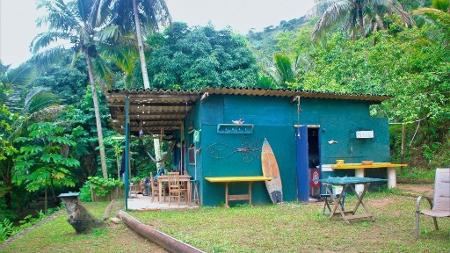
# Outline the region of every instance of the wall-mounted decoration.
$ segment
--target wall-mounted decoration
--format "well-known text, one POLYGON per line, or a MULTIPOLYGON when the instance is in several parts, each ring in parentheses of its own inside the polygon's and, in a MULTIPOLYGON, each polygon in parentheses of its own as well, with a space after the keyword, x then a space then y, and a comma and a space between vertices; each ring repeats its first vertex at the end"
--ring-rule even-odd
POLYGON ((257 158, 260 150, 257 146, 245 140, 238 146, 232 147, 228 145, 220 143, 214 143, 208 146, 206 150, 207 154, 211 157, 217 159, 225 159, 230 157, 236 154, 240 154, 242 161, 247 163, 251 162, 256 158, 257 158))
POLYGON ((252 124, 219 124, 217 127, 217 133, 220 134, 252 134, 253 132, 254 125, 252 124))
POLYGON ((199 143, 200 141, 200 131, 202 130, 194 130, 193 135, 193 142, 195 143, 199 143))
POLYGON ((373 139, 374 137, 374 131, 372 130, 368 130, 370 131, 356 131, 356 138, 359 139, 373 139))

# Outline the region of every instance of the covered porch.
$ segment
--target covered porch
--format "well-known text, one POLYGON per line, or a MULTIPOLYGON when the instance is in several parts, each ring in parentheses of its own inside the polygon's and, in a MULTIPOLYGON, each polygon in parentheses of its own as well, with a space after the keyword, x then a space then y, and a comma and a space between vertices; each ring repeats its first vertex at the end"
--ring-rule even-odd
POLYGON ((109 104, 113 128, 120 133, 124 133, 124 164, 123 179, 125 191, 125 208, 132 210, 161 210, 197 207, 198 195, 194 194, 196 190, 196 179, 188 174, 186 167, 185 120, 195 103, 200 97, 200 93, 188 91, 158 90, 111 90, 107 97, 109 104), (164 175, 159 178, 148 174, 149 179, 144 182, 130 183, 130 171, 134 168, 130 168, 130 140, 133 135, 138 137, 149 135, 162 141, 173 143, 176 148, 170 151, 176 158, 172 167, 164 170, 164 175), (174 184, 173 180, 177 180, 180 188, 186 192, 181 201, 170 201, 169 185, 174 184))

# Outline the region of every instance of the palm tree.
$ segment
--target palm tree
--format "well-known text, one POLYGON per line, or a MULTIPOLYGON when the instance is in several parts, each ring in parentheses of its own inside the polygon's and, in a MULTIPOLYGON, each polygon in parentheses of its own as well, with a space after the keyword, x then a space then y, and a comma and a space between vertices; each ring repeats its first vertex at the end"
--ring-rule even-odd
POLYGON ((48 15, 38 20, 38 25, 48 24, 49 31, 37 35, 33 41, 31 47, 33 53, 38 53, 42 55, 58 56, 58 53, 64 51, 64 46, 59 46, 49 47, 54 41, 62 40, 70 43, 76 55, 83 54, 86 60, 89 80, 93 100, 97 131, 100 155, 102 173, 104 178, 108 177, 107 172, 105 150, 103 142, 103 135, 99 109, 99 105, 93 69, 92 58, 97 57, 97 51, 93 40, 95 31, 94 28, 97 21, 92 13, 96 13, 94 4, 95 0, 76 0, 65 3, 65 0, 41 0, 38 5, 38 8, 43 8, 47 9, 48 15), (44 48, 50 48, 45 51, 40 50, 44 48))
POLYGON ((273 70, 270 74, 272 78, 277 84, 278 86, 283 88, 287 88, 289 82, 290 83, 291 83, 295 81, 295 75, 296 77, 295 69, 291 62, 290 58, 286 55, 282 53, 278 53, 274 54, 274 64, 275 66, 273 70))
MULTIPOLYGON (((98 25, 109 21, 109 25, 104 28, 102 34, 104 39, 110 38, 114 40, 119 40, 131 33, 135 33, 139 55, 142 76, 144 89, 150 89, 150 84, 147 71, 147 66, 144 51, 143 39, 145 34, 141 29, 143 28, 144 32, 153 32, 157 31, 171 23, 171 17, 167 6, 164 0, 132 0, 131 2, 128 0, 97 0, 95 5, 98 6, 96 18, 98 25)), ((154 142, 155 156, 157 161, 161 161, 160 142, 156 136, 153 140, 154 142)), ((161 168, 161 163, 157 162, 157 168, 161 168)))
POLYGON ((157 31, 171 23, 171 17, 168 9, 165 0, 96 0, 97 14, 95 18, 99 24, 104 23, 106 19, 109 24, 106 30, 111 38, 117 39, 132 32, 135 33, 140 62, 143 81, 145 89, 149 89, 150 85, 144 51, 143 39, 145 35, 142 30, 147 31, 157 31))
POLYGON ((408 13, 403 8, 397 0, 318 0, 316 4, 316 11, 320 17, 312 33, 313 39, 317 39, 325 32, 336 25, 340 25, 349 32, 353 39, 359 36, 364 36, 372 31, 384 28, 382 17, 385 13, 394 13, 399 15, 407 26, 413 25, 413 21, 408 13))

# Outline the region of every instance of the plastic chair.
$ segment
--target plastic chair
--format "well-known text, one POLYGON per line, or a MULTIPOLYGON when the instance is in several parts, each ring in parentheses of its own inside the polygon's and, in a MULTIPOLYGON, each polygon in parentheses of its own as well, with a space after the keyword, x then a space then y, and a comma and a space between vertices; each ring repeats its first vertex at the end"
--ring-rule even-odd
POLYGON ((433 200, 426 196, 419 196, 416 201, 416 239, 418 239, 420 234, 420 215, 428 216, 433 218, 434 225, 436 230, 439 230, 437 220, 437 218, 450 217, 450 168, 437 168, 435 175, 434 195, 433 200), (430 205, 431 209, 421 210, 420 204, 423 198, 427 199, 430 205))

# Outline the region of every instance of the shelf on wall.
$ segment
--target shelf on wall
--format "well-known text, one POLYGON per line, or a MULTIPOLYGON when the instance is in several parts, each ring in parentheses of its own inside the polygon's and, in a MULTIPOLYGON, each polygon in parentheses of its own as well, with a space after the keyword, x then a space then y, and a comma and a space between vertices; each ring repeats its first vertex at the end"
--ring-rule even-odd
POLYGON ((220 134, 252 134, 253 132, 254 125, 252 124, 218 124, 217 129, 217 133, 220 134))

